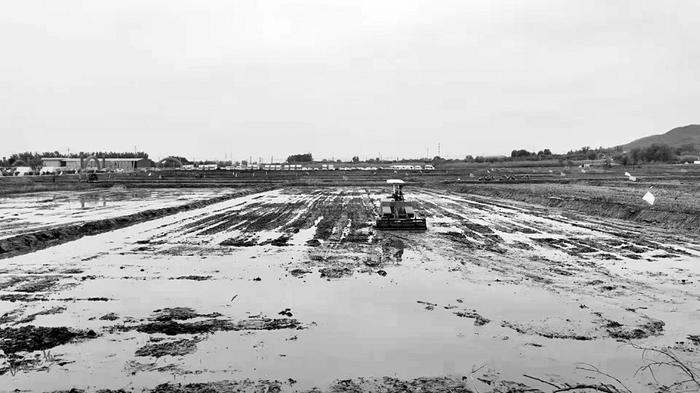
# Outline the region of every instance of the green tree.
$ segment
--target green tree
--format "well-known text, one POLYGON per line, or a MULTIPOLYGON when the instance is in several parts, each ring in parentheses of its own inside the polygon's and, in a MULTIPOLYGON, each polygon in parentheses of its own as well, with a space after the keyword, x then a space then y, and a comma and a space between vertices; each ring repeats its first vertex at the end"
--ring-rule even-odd
POLYGON ((296 154, 288 156, 287 161, 289 163, 308 163, 313 162, 313 158, 311 153, 306 153, 304 154, 296 154))

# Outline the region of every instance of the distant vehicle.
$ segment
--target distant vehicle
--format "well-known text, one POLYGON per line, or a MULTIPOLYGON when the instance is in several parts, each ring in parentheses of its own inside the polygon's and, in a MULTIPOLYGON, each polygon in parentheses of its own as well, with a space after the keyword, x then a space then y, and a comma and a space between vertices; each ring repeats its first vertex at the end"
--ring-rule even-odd
POLYGON ((426 164, 424 167, 424 170, 435 170, 434 166, 430 164, 426 164))
POLYGON ((406 165, 393 165, 389 168, 391 169, 396 170, 420 170, 420 166, 406 165))
POLYGON ((13 172, 14 176, 27 176, 35 174, 31 167, 25 166, 23 167, 15 167, 13 172))
POLYGON ((40 171, 40 174, 43 175, 47 175, 56 174, 60 171, 59 167, 42 167, 40 171))

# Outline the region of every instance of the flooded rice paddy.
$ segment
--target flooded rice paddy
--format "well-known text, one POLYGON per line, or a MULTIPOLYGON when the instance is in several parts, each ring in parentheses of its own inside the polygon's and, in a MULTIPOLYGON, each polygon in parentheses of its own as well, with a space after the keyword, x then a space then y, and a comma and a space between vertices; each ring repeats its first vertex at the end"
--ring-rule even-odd
POLYGON ((0 239, 64 225, 86 222, 92 220, 112 218, 140 212, 150 209, 178 206, 191 202, 211 198, 228 192, 222 189, 155 189, 151 190, 141 189, 128 190, 122 188, 114 187, 106 190, 42 192, 0 197, 0 239))
MULTIPOLYGON (((414 190, 410 195, 429 220, 427 232, 378 232, 372 226, 376 208, 386 190, 348 187, 281 189, 247 195, 1 261, 0 286, 0 388, 50 392, 67 388, 140 390, 220 381, 240 381, 219 390, 288 391, 392 391, 401 380, 405 391, 475 391, 553 391, 551 384, 610 383, 610 378, 592 371, 589 366, 616 377, 631 391, 652 391, 685 378, 675 368, 659 368, 654 377, 638 369, 650 361, 637 346, 668 349, 690 365, 700 360, 700 246, 693 235, 671 234, 646 226, 565 213, 541 207, 427 189, 414 190)), ((19 221, 36 225, 57 225, 77 218, 69 208, 59 208, 45 219, 35 219, 44 206, 27 198, 15 201, 2 200, 0 211, 17 213, 19 221)), ((100 218, 119 210, 215 196, 207 191, 143 195, 146 202, 90 213, 100 218)), ((5 221, 1 221, 0 234, 13 231, 5 221)))

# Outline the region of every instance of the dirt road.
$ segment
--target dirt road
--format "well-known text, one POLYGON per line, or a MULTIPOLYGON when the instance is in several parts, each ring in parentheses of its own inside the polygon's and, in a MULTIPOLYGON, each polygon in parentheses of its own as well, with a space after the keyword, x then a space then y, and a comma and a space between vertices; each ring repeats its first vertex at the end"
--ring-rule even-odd
POLYGON ((610 219, 605 220, 519 203, 427 189, 414 190, 410 195, 428 218, 428 232, 377 232, 371 226, 377 203, 386 191, 358 187, 290 188, 252 194, 5 260, 0 275, 0 348, 7 354, 0 366, 0 386, 41 391, 75 388, 151 389, 160 384, 159 391, 177 391, 178 384, 223 382, 211 386, 263 391, 306 391, 315 387, 337 391, 400 391, 399 386, 449 391, 524 391, 529 388, 552 391, 553 387, 524 374, 554 383, 609 382, 604 375, 581 369, 583 362, 617 377, 633 391, 651 391, 684 378, 672 368, 657 370, 657 384, 648 373, 634 373, 647 362, 633 345, 670 349, 689 364, 700 360, 700 246, 696 235, 669 234, 654 227, 610 219))

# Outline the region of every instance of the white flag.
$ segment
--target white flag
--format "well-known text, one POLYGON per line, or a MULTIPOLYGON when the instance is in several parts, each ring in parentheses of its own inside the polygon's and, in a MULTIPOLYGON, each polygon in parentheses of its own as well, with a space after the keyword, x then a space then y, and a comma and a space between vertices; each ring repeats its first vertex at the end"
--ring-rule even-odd
POLYGON ((651 205, 653 205, 655 202, 655 196, 648 191, 643 197, 643 201, 644 200, 651 205))
POLYGON ((625 172, 625 176, 629 177, 632 175, 628 172, 625 172))

